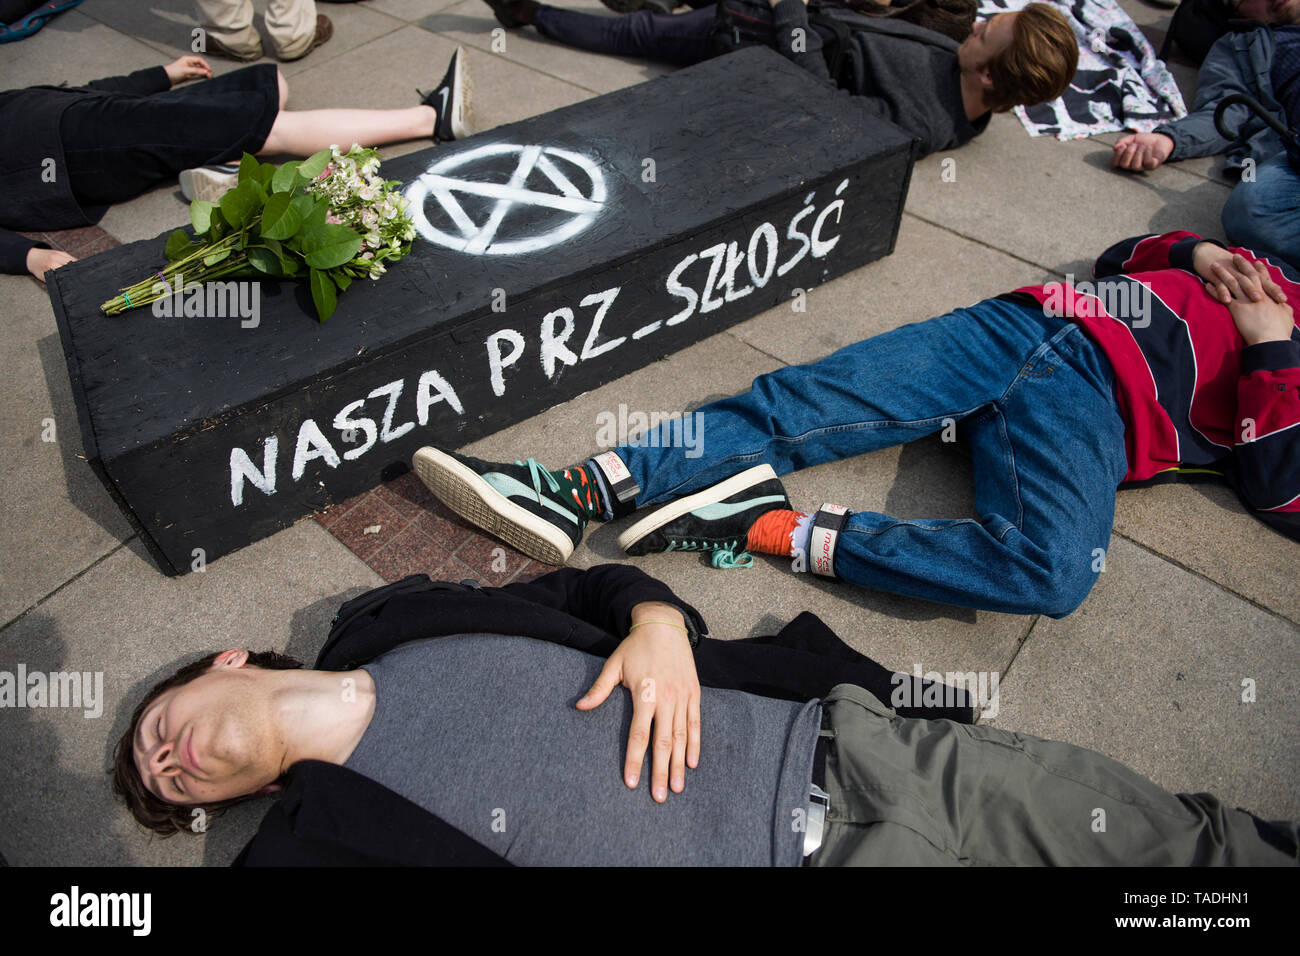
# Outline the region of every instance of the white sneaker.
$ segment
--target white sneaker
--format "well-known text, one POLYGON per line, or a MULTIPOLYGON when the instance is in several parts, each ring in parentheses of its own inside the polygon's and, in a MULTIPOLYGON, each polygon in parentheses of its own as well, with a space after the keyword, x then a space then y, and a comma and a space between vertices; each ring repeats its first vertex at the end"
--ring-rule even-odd
POLYGON ((179 179, 182 194, 187 201, 201 200, 216 203, 225 192, 233 188, 237 184, 238 174, 238 166, 233 165, 203 166, 180 172, 179 179))

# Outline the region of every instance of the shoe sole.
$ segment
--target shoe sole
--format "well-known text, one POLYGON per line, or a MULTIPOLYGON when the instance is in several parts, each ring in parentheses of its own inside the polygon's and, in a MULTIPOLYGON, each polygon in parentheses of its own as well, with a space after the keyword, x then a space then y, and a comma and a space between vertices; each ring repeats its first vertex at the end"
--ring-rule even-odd
POLYGON ((413 457, 413 466, 418 477, 439 500, 458 515, 534 559, 550 565, 564 565, 574 549, 573 542, 561 531, 544 519, 515 504, 494 489, 476 473, 455 459, 434 448, 426 447, 418 450, 413 457))
POLYGON ((184 197, 190 201, 198 200, 216 203, 228 191, 236 186, 236 177, 223 174, 213 174, 201 168, 182 170, 179 176, 179 185, 184 197))
POLYGON ((669 504, 633 525, 618 537, 618 545, 626 553, 640 540, 669 522, 701 506, 718 502, 748 487, 778 477, 770 465, 763 464, 751 468, 704 490, 669 504))
POLYGON ((464 47, 458 47, 457 52, 454 84, 456 91, 456 99, 452 106, 451 124, 454 138, 459 140, 473 135, 472 120, 472 102, 473 86, 470 77, 464 47))

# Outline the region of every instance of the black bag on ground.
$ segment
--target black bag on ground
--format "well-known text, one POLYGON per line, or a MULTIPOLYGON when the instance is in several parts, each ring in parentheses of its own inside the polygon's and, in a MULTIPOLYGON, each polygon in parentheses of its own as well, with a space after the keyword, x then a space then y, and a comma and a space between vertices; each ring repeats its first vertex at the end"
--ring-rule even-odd
POLYGON ((1158 54, 1160 59, 1167 60, 1169 54, 1174 47, 1199 67, 1215 42, 1229 31, 1229 23, 1233 18, 1228 0, 1181 0, 1173 15, 1168 32, 1158 54))
POLYGON ((716 56, 751 46, 765 46, 776 49, 774 19, 771 7, 767 0, 718 0, 712 37, 716 56))

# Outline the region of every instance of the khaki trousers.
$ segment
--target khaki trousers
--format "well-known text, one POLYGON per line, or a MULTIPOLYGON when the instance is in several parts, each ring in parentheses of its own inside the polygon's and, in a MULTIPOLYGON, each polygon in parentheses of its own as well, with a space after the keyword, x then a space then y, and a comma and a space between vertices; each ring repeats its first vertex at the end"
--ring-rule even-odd
MULTIPOLYGON (((283 59, 294 59, 305 54, 314 38, 317 14, 314 0, 267 0, 264 20, 277 56, 283 59)), ((234 52, 251 54, 260 50, 260 37, 253 25, 254 6, 251 0, 196 0, 198 11, 208 31, 234 52)))
POLYGON ((836 686, 824 701, 828 728, 835 736, 827 751, 825 788, 831 801, 822 845, 808 865, 1134 865, 1295 865, 1300 832, 1294 824, 1266 824, 1244 811, 1228 808, 1208 794, 1172 794, 1112 759, 1079 747, 992 728, 946 721, 901 718, 864 689, 845 684, 836 686))

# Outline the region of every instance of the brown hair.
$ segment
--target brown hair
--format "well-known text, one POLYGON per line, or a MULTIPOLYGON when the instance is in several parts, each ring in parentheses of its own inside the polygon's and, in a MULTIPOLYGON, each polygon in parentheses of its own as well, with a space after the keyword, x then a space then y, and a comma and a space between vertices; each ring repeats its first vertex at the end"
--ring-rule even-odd
MULTIPOLYGON (((188 683, 208 671, 218 655, 214 652, 183 666, 173 675, 155 685, 135 709, 127 729, 116 746, 111 772, 113 793, 123 798, 129 810, 141 825, 167 838, 179 831, 200 832, 192 828, 193 812, 201 806, 171 804, 162 800, 147 789, 136 767, 134 759, 134 739, 139 722, 146 709, 164 692, 188 683)), ((301 669, 302 663, 295 659, 275 652, 255 652, 248 655, 248 665, 271 670, 301 669)), ((219 814, 227 807, 251 799, 253 795, 246 795, 202 806, 204 813, 210 816, 219 814)))
POLYGON ((1078 48, 1074 32, 1066 18, 1058 9, 1045 3, 1035 2, 1024 7, 1014 21, 1012 40, 1008 47, 988 64, 993 86, 984 92, 985 106, 996 112, 1004 112, 1017 105, 1032 106, 1053 100, 1063 94, 1073 78, 1078 63, 1078 48))

